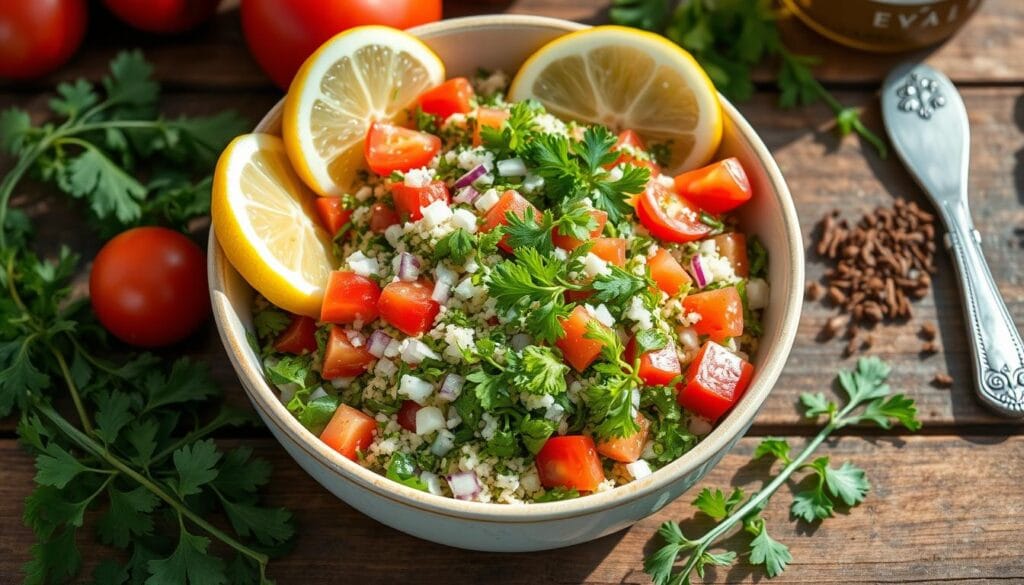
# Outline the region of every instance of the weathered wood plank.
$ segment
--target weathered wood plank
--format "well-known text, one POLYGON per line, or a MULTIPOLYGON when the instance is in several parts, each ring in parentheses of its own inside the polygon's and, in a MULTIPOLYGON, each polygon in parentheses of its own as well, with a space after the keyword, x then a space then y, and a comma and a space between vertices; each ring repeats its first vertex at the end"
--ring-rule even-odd
MULTIPOLYGON (((823 38, 793 19, 784 19, 782 30, 787 44, 794 52, 823 57, 818 73, 827 82, 878 83, 894 64, 909 58, 925 58, 956 81, 977 82, 1024 82, 1024 65, 1018 57, 1024 50, 1024 38, 1016 32, 1024 18, 1024 4, 1016 0, 988 0, 960 33, 947 43, 912 55, 881 55, 850 50, 823 38)), ((105 73, 107 63, 120 49, 139 46, 156 66, 158 78, 173 85, 200 88, 271 88, 270 84, 247 52, 236 9, 217 15, 213 23, 182 36, 164 37, 132 30, 116 21, 102 10, 94 10, 85 50, 81 51, 62 69, 46 79, 31 82, 29 87, 49 87, 57 80, 73 79, 82 76, 97 78, 105 73)), ((447 0, 444 4, 445 17, 498 13, 537 14, 595 24, 607 22, 608 0, 447 0)), ((774 80, 767 69, 756 74, 759 81, 774 80)))
MULTIPOLYGON (((891 204, 894 197, 907 197, 925 204, 920 192, 895 158, 884 160, 862 149, 853 137, 838 142, 827 128, 831 115, 822 107, 791 111, 777 109, 773 96, 764 94, 740 106, 776 156, 794 196, 808 249, 815 222, 827 211, 836 207, 852 218, 876 205, 891 204)), ((1024 244, 1020 226, 1024 225, 1024 154, 1024 120, 1020 117, 1024 96, 1015 88, 966 88, 964 93, 973 128, 971 190, 974 213, 992 270, 1018 324, 1024 323, 1024 265, 1020 260, 1024 244)), ((937 425, 1005 423, 991 416, 976 402, 968 385, 969 364, 959 299, 949 259, 942 251, 932 293, 914 306, 916 319, 905 325, 881 328, 876 332, 873 352, 894 364, 893 385, 918 400, 926 424, 937 425), (939 322, 943 353, 922 359, 917 331, 923 321, 939 322), (960 382, 952 389, 934 388, 929 382, 937 372, 947 372, 960 382)), ((801 392, 827 390, 833 373, 841 360, 843 340, 818 344, 814 339, 833 312, 821 303, 806 303, 798 337, 786 370, 756 423, 760 425, 805 425, 793 405, 801 392)), ((96 250, 96 242, 82 226, 73 206, 58 196, 46 196, 46 189, 26 182, 15 199, 43 221, 35 221, 44 250, 52 254, 63 241, 88 256, 96 250)), ((227 107, 235 107, 255 122, 277 97, 271 93, 230 92, 213 94, 171 93, 164 99, 167 113, 211 113, 227 107)), ((191 352, 209 357, 216 374, 236 395, 242 393, 212 329, 204 339, 186 344, 191 352)), ((852 105, 865 107, 868 124, 880 129, 875 98, 866 92, 843 92, 839 99, 852 105)), ((39 116, 43 115, 47 96, 0 97, 0 108, 12 104, 27 108, 39 116)), ((825 267, 811 253, 807 266, 808 278, 818 278, 825 267)), ((10 429, 10 421, 0 423, 0 428, 10 429)))
MULTIPOLYGON (((931 437, 869 440, 849 437, 828 445, 824 452, 839 461, 851 460, 868 472, 873 488, 865 505, 815 526, 792 523, 787 519, 792 487, 784 488, 766 513, 772 536, 790 546, 795 560, 788 571, 772 583, 899 583, 962 580, 974 583, 1024 580, 1024 561, 1013 539, 1024 519, 1024 501, 1016 482, 1024 471, 1024 436, 1003 439, 931 437)), ((295 551, 272 564, 272 575, 280 583, 335 583, 341 574, 347 582, 503 583, 529 585, 535 583, 650 583, 641 568, 641 558, 658 546, 652 538, 659 523, 669 519, 686 520, 693 516, 692 493, 630 529, 584 545, 557 551, 515 555, 466 552, 421 541, 385 527, 342 504, 303 473, 271 439, 255 441, 257 451, 274 462, 276 474, 269 490, 271 502, 295 510, 300 534, 295 551)), ((9 441, 1 441, 0 460, 5 461, 5 480, 0 485, 0 583, 20 582, 19 568, 25 561, 31 536, 20 520, 22 501, 30 487, 33 470, 29 458, 9 441)), ((756 440, 747 438, 700 484, 708 486, 736 485, 755 490, 764 476, 763 465, 747 465, 756 440)), ((758 582, 763 575, 742 564, 730 570, 713 571, 708 582, 758 582)), ((95 549, 91 536, 79 539, 86 559, 95 560, 109 552, 95 549)), ((684 529, 699 535, 708 524, 684 522, 684 529)))

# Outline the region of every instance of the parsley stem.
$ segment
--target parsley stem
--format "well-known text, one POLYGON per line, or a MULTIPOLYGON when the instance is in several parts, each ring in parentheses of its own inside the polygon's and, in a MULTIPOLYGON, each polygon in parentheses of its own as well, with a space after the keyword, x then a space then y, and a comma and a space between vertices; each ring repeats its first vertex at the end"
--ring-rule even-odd
POLYGON ((86 411, 76 384, 71 373, 64 355, 54 346, 47 341, 47 345, 55 358, 60 369, 84 430, 89 435, 94 435, 95 432, 90 419, 86 411))
POLYGON ((7 250, 6 235, 6 224, 9 202, 11 196, 17 184, 32 165, 41 150, 49 144, 45 139, 40 145, 23 154, 12 169, 5 176, 0 184, 0 249, 7 250))
POLYGON ((181 447, 198 440, 229 424, 229 420, 223 416, 223 412, 201 428, 195 430, 185 435, 162 451, 153 456, 149 464, 154 465, 172 454, 181 447))
POLYGON ((261 573, 269 561, 268 555, 256 551, 246 546, 214 526, 165 489, 157 482, 141 474, 68 421, 49 405, 37 401, 35 408, 58 428, 65 435, 81 447, 148 490, 173 508, 176 512, 225 544, 255 561, 261 567, 261 573))

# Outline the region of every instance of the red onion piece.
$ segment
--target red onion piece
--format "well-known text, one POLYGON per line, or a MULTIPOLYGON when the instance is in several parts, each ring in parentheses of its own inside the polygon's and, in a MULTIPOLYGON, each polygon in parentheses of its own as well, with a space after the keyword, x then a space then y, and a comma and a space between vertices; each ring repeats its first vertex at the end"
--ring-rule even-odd
POLYGON ((451 283, 444 280, 438 279, 435 284, 431 297, 431 299, 438 303, 444 304, 449 300, 451 292, 451 283))
POLYGON ((487 169, 483 164, 479 164, 456 180, 453 186, 456 188, 460 188, 470 186, 475 181, 487 173, 487 169))
POLYGON ((400 280, 408 282, 416 280, 419 276, 420 262, 414 255, 407 252, 401 252, 399 262, 398 276, 400 280))
POLYGON ((481 194, 472 186, 465 186, 453 199, 453 203, 461 203, 470 204, 481 194))
POLYGON ((693 274, 697 285, 700 289, 708 285, 709 279, 701 261, 699 254, 695 254, 691 259, 691 270, 693 274))
POLYGON ((376 358, 382 358, 386 349, 393 339, 387 333, 382 330, 375 330, 370 336, 367 346, 367 351, 376 358))
POLYGON ((472 500, 482 490, 476 474, 472 471, 466 471, 452 474, 446 477, 454 497, 460 500, 472 500))
POLYGON ((461 393, 465 381, 463 377, 456 374, 450 373, 446 375, 438 392, 438 398, 453 402, 461 393))

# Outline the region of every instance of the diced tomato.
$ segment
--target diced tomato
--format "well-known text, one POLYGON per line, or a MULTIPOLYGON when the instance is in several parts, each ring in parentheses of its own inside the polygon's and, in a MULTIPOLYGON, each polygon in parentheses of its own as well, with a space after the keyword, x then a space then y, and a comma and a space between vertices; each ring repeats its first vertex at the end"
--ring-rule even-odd
POLYGON ((396 182, 391 184, 390 188, 399 217, 414 221, 422 219, 422 208, 426 207, 431 203, 439 200, 449 203, 450 199, 448 188, 443 181, 436 180, 423 187, 411 187, 402 182, 396 182))
MULTIPOLYGON (((507 225, 507 213, 511 212, 518 217, 524 217, 528 212, 532 212, 535 218, 539 222, 543 215, 528 201, 513 190, 507 190, 493 207, 489 209, 485 216, 483 225, 479 228, 481 232, 488 232, 500 225, 507 225)), ((507 244, 507 235, 502 237, 499 246, 504 251, 512 253, 512 248, 507 244)))
POLYGON ((692 326, 699 335, 708 335, 713 341, 722 342, 729 338, 742 335, 744 326, 742 299, 734 286, 689 295, 683 299, 682 303, 685 311, 700 314, 700 320, 692 326))
POLYGON ((660 289, 672 297, 676 296, 682 289, 692 283, 691 277, 676 259, 671 255, 667 249, 659 248, 657 252, 647 260, 647 265, 650 270, 651 276, 660 289))
POLYGON ((441 140, 436 136, 383 122, 373 122, 370 127, 365 141, 364 155, 369 168, 379 175, 385 176, 394 171, 403 171, 427 165, 441 147, 441 140))
POLYGON ((605 479, 604 472, 593 441, 590 437, 581 435, 551 436, 537 454, 535 462, 542 485, 549 489, 559 487, 593 493, 605 479))
MULTIPOLYGON (((638 374, 645 384, 653 386, 666 385, 681 373, 681 368, 674 343, 670 341, 668 345, 660 349, 648 351, 641 354, 639 363, 638 374)), ((634 337, 628 343, 625 352, 626 361, 632 364, 636 358, 636 342, 634 337)))
POLYGON ((746 238, 742 233, 734 232, 715 236, 712 239, 716 244, 719 256, 726 258, 730 263, 735 273, 739 276, 745 278, 749 275, 749 263, 747 251, 746 238))
POLYGON ((650 181, 645 190, 638 199, 636 209, 637 216, 641 223, 655 237, 665 241, 683 243, 700 239, 710 234, 713 229, 700 220, 699 209, 683 197, 664 187, 657 181, 650 181))
POLYGON ((394 208, 384 203, 376 203, 371 208, 370 223, 370 229, 375 233, 383 233, 390 226, 399 223, 399 218, 394 208))
POLYGON ((562 352, 567 362, 579 372, 584 371, 600 354, 603 344, 598 340, 586 337, 588 330, 588 323, 593 322, 602 327, 606 327, 598 321, 582 306, 576 306, 568 317, 561 319, 560 323, 565 334, 562 338, 557 340, 556 345, 562 352))
MULTIPOLYGON (((571 252, 584 243, 584 242, 570 236, 560 234, 556 229, 552 234, 552 240, 555 246, 571 252)), ((597 227, 589 233, 591 239, 600 237, 606 224, 608 215, 604 210, 589 210, 589 213, 597 223, 597 227)))
POLYGON ((351 341, 345 330, 338 326, 332 326, 326 347, 322 368, 322 378, 329 379, 357 376, 365 372, 369 364, 376 358, 368 352, 365 346, 356 347, 351 341))
POLYGON ((749 180, 740 162, 734 157, 730 157, 701 168, 681 174, 674 179, 676 191, 703 210, 717 214, 728 212, 747 202, 753 196, 749 180))
POLYGON ((377 426, 376 421, 368 415, 350 406, 341 404, 320 436, 323 442, 350 460, 356 460, 357 451, 365 450, 372 442, 377 426))
POLYGON ((411 432, 416 432, 416 418, 418 411, 423 407, 416 402, 412 400, 403 401, 397 414, 397 423, 403 428, 411 432))
MULTIPOLYGON (((637 166, 648 168, 651 172, 652 176, 660 174, 661 170, 659 165, 651 159, 640 159, 630 153, 622 152, 615 161, 604 167, 610 169, 620 164, 630 164, 637 166)), ((626 129, 621 132, 613 148, 614 152, 624 147, 634 150, 646 151, 646 147, 641 137, 634 131, 630 129, 626 129)))
POLYGON ((378 303, 380 314, 383 319, 407 335, 414 336, 421 334, 430 329, 439 311, 439 304, 431 298, 433 292, 434 284, 429 281, 422 279, 417 281, 409 282, 400 281, 392 282, 385 286, 378 303))
POLYGON ((434 115, 444 120, 454 113, 469 113, 472 108, 472 100, 475 94, 471 84, 467 78, 458 77, 446 81, 440 85, 423 93, 419 98, 420 108, 426 113, 434 115))
POLYGON ((567 290, 565 293, 565 298, 567 302, 578 303, 584 302, 595 294, 595 291, 591 289, 585 289, 581 290, 567 290))
POLYGON ((649 433, 650 423, 641 413, 637 413, 636 420, 640 428, 637 432, 627 436, 608 439, 597 442, 596 449, 598 453, 613 460, 624 463, 631 463, 639 460, 649 433))
POLYGON ((509 112, 504 110, 484 107, 477 108, 476 123, 474 127, 473 138, 473 146, 480 146, 482 142, 480 130, 483 127, 500 128, 509 117, 509 112))
POLYGON ((315 334, 317 329, 315 320, 306 316, 292 315, 290 325, 279 334, 274 343, 274 347, 277 352, 296 354, 311 353, 317 350, 317 345, 315 334))
POLYGON ((378 314, 377 304, 382 290, 373 280, 350 271, 339 271, 330 273, 321 310, 320 321, 330 323, 352 323, 358 320, 367 323, 377 318, 378 314))
POLYGON ((590 250, 590 252, 609 263, 621 267, 625 266, 627 241, 623 238, 619 238, 597 237, 592 240, 593 244, 590 250))
POLYGON ((332 237, 340 230, 349 220, 353 211, 344 208, 340 197, 319 197, 315 200, 315 204, 321 223, 332 237))
POLYGON ((699 351, 688 369, 685 382, 680 385, 677 396, 679 404, 689 410, 714 422, 727 412, 744 393, 753 375, 753 366, 743 359, 715 342, 707 341, 699 351))

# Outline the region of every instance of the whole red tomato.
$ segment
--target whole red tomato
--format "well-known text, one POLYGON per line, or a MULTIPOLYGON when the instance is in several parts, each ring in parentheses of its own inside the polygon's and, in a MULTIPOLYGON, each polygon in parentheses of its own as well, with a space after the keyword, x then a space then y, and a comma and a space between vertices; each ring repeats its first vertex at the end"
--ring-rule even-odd
POLYGON ((87 13, 85 0, 1 0, 0 5, 0 78, 25 79, 41 76, 52 71, 67 61, 80 45, 86 28, 87 13))
POLYGON ((104 4, 121 20, 134 27, 145 31, 157 33, 179 33, 193 28, 210 19, 221 0, 104 0, 104 4))
POLYGON ((125 231, 109 241, 95 258, 89 282, 92 307, 103 326, 124 342, 145 347, 165 346, 181 340, 197 329, 208 316, 210 308, 203 252, 195 243, 180 233, 162 227, 142 227, 125 231))
POLYGON ((258 64, 278 86, 286 90, 295 73, 304 61, 319 46, 334 35, 351 27, 369 24, 380 24, 402 29, 441 19, 441 0, 242 0, 241 11, 243 30, 250 50, 258 64))

